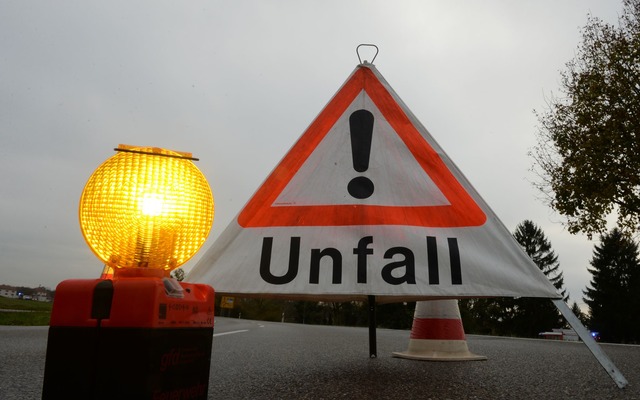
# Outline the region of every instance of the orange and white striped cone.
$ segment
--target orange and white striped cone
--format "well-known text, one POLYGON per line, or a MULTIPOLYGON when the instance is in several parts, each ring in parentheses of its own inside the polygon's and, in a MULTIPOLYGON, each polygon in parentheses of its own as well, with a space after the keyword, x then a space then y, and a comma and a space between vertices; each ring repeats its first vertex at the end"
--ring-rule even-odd
POLYGON ((463 361, 486 360, 486 356, 480 356, 470 352, 467 345, 457 300, 433 300, 417 302, 410 337, 409 345, 407 352, 393 352, 392 356, 396 357, 419 360, 440 361, 463 361))

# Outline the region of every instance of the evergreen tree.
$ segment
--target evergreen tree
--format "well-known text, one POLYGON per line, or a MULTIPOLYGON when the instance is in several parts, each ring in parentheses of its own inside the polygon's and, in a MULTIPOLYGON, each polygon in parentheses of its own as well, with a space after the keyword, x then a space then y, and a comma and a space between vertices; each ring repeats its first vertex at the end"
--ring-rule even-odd
POLYGON ((378 327, 392 329, 410 329, 412 326, 416 304, 415 302, 404 302, 402 303, 396 303, 378 304, 376 307, 376 319, 378 327))
MULTIPOLYGON (((554 304, 547 299, 535 298, 491 298, 460 302, 461 313, 470 320, 468 331, 472 333, 530 337, 537 337, 540 332, 563 326, 564 320, 554 304)), ((555 287, 563 297, 564 301, 568 300, 564 286, 564 279, 559 267, 558 259, 553 250, 543 231, 531 221, 525 220, 516 227, 514 237, 524 250, 555 287)))
MULTIPOLYGON (((510 330, 518 336, 537 337, 540 332, 563 326, 564 321, 560 313, 552 302, 547 299, 535 298, 520 298, 512 300, 506 299, 511 309, 510 330)), ((569 300, 564 287, 564 279, 559 267, 558 259, 543 231, 530 220, 525 220, 516 227, 514 237, 526 253, 550 281, 562 296, 564 301, 569 300)))
POLYGON ((574 301, 571 306, 571 310, 575 316, 579 319, 582 324, 586 326, 588 322, 588 319, 586 314, 581 310, 578 304, 574 301))
POLYGON ((584 302, 589 306, 590 314, 588 324, 591 330, 599 332, 602 340, 611 342, 634 343, 640 341, 640 327, 638 307, 640 306, 640 263, 638 249, 638 245, 620 230, 616 228, 610 232, 600 237, 601 244, 594 247, 593 257, 587 270, 593 275, 589 285, 584 292, 584 302))
POLYGON ((505 304, 507 300, 514 301, 511 299, 479 298, 477 299, 463 299, 459 300, 459 307, 464 327, 465 332, 473 334, 507 336, 512 334, 509 330, 504 322, 506 317, 510 310, 505 304))
POLYGON ((550 281, 562 296, 565 302, 569 299, 564 288, 564 279, 559 267, 558 258, 552 248, 543 231, 530 220, 525 220, 517 226, 513 236, 526 253, 550 281))

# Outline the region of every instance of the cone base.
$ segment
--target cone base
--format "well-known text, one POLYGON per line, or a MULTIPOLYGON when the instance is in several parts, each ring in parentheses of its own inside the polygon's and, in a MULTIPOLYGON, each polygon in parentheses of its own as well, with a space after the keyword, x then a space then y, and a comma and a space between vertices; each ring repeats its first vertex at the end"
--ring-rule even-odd
POLYGON ((475 355, 475 354, 469 352, 465 354, 457 353, 434 352, 421 354, 405 352, 393 352, 392 355, 393 357, 409 359, 413 360, 432 361, 452 362, 455 361, 483 361, 488 360, 486 356, 475 355))
POLYGON ((393 352, 391 356, 396 357, 416 360, 435 361, 477 361, 486 360, 487 357, 471 353, 468 349, 466 340, 434 340, 410 339, 408 350, 404 352, 393 352))

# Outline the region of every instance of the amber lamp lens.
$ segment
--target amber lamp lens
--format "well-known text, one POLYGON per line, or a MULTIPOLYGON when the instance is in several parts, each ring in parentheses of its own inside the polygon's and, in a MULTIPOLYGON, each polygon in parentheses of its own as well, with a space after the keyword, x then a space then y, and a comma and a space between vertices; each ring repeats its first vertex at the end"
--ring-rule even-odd
POLYGON ((148 147, 119 146, 118 153, 103 163, 90 177, 82 193, 79 210, 80 226, 85 239, 94 253, 104 262, 116 270, 123 268, 141 268, 160 269, 168 272, 189 260, 203 245, 211 229, 214 213, 214 202, 210 188, 204 176, 192 161, 189 154, 148 147))

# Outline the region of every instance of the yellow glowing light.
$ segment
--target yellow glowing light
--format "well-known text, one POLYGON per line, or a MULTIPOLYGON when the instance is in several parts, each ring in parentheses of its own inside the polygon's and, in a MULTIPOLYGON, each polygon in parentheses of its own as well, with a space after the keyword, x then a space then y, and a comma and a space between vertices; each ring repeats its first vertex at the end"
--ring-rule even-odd
POLYGON ((145 194, 140 200, 140 208, 143 214, 149 216, 157 216, 161 214, 163 210, 163 201, 158 195, 152 194, 145 194))
POLYGON ((120 145, 117 154, 106 161, 92 174, 85 187, 80 200, 79 215, 82 232, 92 251, 118 274, 119 269, 145 268, 161 270, 167 274, 190 259, 202 246, 210 231, 214 214, 214 202, 210 188, 205 178, 192 161, 191 154, 148 147, 136 147, 120 145))

